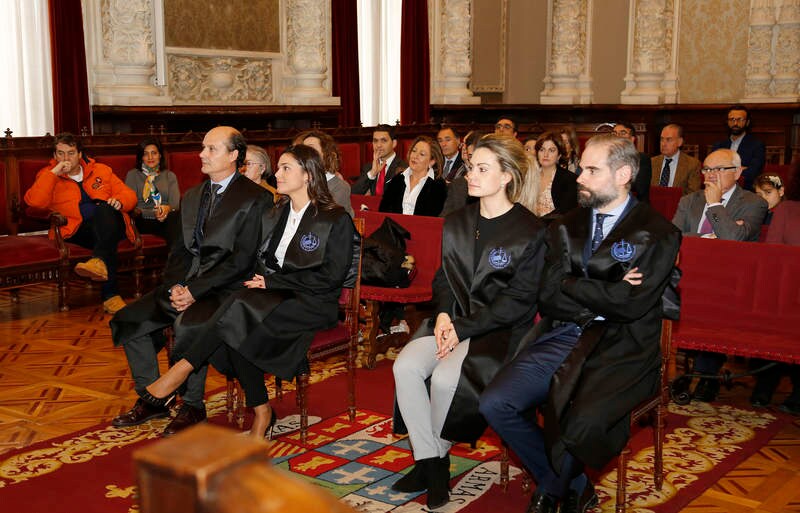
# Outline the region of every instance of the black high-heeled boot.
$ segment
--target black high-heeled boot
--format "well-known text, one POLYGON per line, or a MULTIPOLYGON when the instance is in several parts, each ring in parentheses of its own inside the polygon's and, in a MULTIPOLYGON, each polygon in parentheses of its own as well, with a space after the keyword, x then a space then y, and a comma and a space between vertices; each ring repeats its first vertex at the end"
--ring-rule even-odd
POLYGON ((409 493, 423 491, 427 489, 427 484, 426 471, 428 467, 428 462, 432 460, 438 460, 438 458, 430 458, 417 461, 411 471, 394 483, 391 487, 394 491, 405 493, 409 493))
POLYGON ((432 458, 428 465, 426 474, 427 480, 427 490, 428 492, 426 505, 430 509, 436 509, 443 506, 449 502, 450 462, 449 455, 442 458, 432 458))

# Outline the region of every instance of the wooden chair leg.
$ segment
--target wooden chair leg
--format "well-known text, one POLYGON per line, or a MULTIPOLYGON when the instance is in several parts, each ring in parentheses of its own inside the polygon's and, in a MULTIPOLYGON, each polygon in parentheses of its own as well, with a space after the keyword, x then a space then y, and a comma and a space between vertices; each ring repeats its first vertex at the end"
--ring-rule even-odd
POLYGON ((227 421, 229 424, 233 423, 234 415, 234 403, 235 385, 235 381, 232 377, 227 377, 226 384, 226 407, 227 421))
POLYGON ((19 303, 19 288, 9 289, 10 298, 12 303, 17 304, 19 303))
POLYGON ((364 311, 365 315, 364 336, 365 352, 367 355, 366 367, 369 369, 374 369, 377 361, 377 334, 379 326, 379 313, 380 309, 378 301, 366 300, 364 311))
POLYGON ((236 387, 235 396, 235 402, 236 422, 240 430, 244 428, 245 413, 244 415, 245 407, 245 400, 243 390, 238 380, 235 380, 236 387))
POLYGON ((527 494, 531 492, 532 484, 532 478, 529 472, 523 466, 522 471, 522 493, 527 494))
POLYGON ((654 429, 654 477, 655 489, 659 491, 662 489, 664 476, 663 473, 663 453, 664 437, 666 421, 666 409, 663 404, 659 404, 656 410, 656 415, 654 429))
POLYGON ((617 479, 616 507, 615 509, 616 513, 626 513, 626 474, 627 460, 630 453, 630 447, 626 446, 620 454, 618 458, 617 479))
POLYGON ((507 444, 504 442, 502 442, 502 448, 500 464, 500 485, 504 493, 507 492, 509 479, 509 457, 507 444))
POLYGON ((348 409, 350 422, 354 422, 356 417, 356 368, 357 334, 351 338, 347 358, 348 384, 348 409))
POLYGON ((282 401, 283 397, 282 379, 276 376, 275 378, 275 382, 276 394, 277 398, 282 401))
POLYGON ((308 419, 307 399, 306 395, 309 377, 308 373, 304 373, 297 376, 297 389, 296 394, 299 402, 300 416, 300 424, 301 444, 304 445, 307 443, 308 419))

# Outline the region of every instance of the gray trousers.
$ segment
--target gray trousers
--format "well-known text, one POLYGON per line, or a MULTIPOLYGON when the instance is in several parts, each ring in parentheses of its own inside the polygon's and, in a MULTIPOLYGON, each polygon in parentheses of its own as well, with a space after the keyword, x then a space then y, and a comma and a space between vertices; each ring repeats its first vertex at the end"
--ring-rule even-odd
POLYGON ((441 432, 461 374, 461 368, 469 348, 469 339, 460 342, 447 356, 440 360, 436 359, 436 341, 434 336, 425 336, 411 341, 402 349, 393 366, 397 403, 407 429, 415 460, 446 456, 453 443, 439 437, 441 432), (424 382, 431 377, 430 396, 424 382))

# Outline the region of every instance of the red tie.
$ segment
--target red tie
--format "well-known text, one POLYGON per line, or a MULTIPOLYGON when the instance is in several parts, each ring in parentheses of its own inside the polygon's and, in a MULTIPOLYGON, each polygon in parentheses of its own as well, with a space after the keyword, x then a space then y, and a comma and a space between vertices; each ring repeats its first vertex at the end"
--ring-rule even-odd
POLYGON ((384 186, 386 171, 386 162, 384 162, 379 172, 377 179, 375 190, 376 195, 382 196, 384 191, 384 186))

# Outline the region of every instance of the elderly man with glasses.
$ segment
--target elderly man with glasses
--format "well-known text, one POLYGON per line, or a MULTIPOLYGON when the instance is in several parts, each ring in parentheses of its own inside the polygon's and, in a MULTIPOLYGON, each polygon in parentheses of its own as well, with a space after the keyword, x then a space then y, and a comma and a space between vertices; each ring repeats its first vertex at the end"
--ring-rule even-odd
MULTIPOLYGON (((686 235, 742 241, 758 241, 761 226, 768 209, 767 203, 757 195, 738 186, 737 181, 742 173, 741 157, 731 149, 721 149, 710 153, 705 160, 701 169, 705 183, 704 189, 682 197, 672 222, 686 235)), ((718 373, 725 361, 725 354, 701 352, 696 355, 694 366, 694 373, 713 375, 718 373)), ((711 402, 715 400, 720 388, 719 380, 702 378, 698 383, 693 394, 695 399, 705 402, 711 402)))

